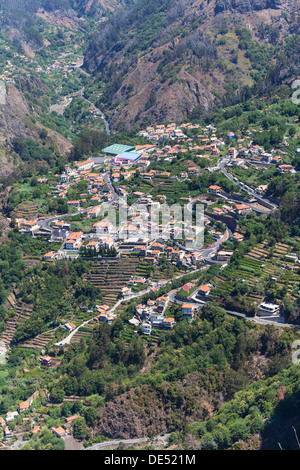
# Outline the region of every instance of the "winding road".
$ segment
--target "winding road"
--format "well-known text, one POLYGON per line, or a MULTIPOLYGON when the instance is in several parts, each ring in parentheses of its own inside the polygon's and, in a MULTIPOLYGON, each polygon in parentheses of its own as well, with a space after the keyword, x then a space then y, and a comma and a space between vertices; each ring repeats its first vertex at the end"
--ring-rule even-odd
POLYGON ((276 204, 270 201, 265 197, 263 197, 255 190, 242 183, 229 172, 226 168, 226 164, 228 163, 229 159, 228 157, 222 157, 219 162, 219 168, 222 173, 231 181, 238 186, 241 190, 245 192, 250 196, 257 199, 258 203, 266 204, 266 208, 265 210, 255 207, 249 203, 250 207, 252 206, 255 211, 263 214, 267 214, 276 210, 278 207, 276 204), (268 205, 271 206, 269 209, 267 207, 268 205))
POLYGON ((102 111, 92 102, 86 98, 85 97, 84 95, 85 91, 85 87, 84 87, 79 90, 63 97, 61 99, 59 103, 50 106, 49 110, 50 112, 55 111, 59 114, 63 115, 65 109, 72 101, 75 96, 79 96, 85 101, 92 107, 93 107, 97 114, 98 115, 103 119, 107 135, 111 134, 109 123, 106 117, 102 111))

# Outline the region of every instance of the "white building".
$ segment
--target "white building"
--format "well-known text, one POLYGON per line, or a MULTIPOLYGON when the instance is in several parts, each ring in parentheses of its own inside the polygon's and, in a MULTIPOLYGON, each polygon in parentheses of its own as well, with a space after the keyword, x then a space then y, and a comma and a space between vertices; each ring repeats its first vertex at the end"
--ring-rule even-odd
POLYGON ((151 323, 145 323, 147 322, 143 323, 142 322, 141 328, 144 334, 149 336, 150 334, 151 336, 152 327, 151 323))
POLYGON ((259 305, 257 315, 260 316, 268 316, 278 315, 280 310, 280 306, 279 305, 265 302, 266 303, 262 303, 259 305))

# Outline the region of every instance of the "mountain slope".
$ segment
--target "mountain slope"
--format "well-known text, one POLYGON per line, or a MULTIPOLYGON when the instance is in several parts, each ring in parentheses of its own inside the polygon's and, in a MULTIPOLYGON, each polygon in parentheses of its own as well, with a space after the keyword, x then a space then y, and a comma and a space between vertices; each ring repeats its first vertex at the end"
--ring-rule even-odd
POLYGON ((95 82, 103 82, 102 95, 98 104, 110 114, 111 123, 116 127, 125 122, 132 124, 166 120, 180 120, 188 116, 195 107, 200 114, 217 106, 231 104, 249 94, 249 88, 253 87, 254 93, 267 79, 266 87, 279 79, 272 77, 277 68, 284 70, 285 75, 296 73, 299 41, 298 29, 297 0, 244 0, 240 2, 233 0, 177 0, 173 3, 155 0, 145 2, 138 0, 134 4, 115 13, 92 38, 86 53, 84 68, 95 76, 95 82))
POLYGON ((24 96, 16 87, 11 84, 7 84, 7 88, 5 100, 0 106, 0 176, 5 176, 13 172, 18 162, 15 161, 15 157, 12 154, 12 143, 16 140, 33 139, 38 143, 42 143, 56 149, 63 154, 71 149, 71 144, 69 141, 56 132, 50 129, 46 129, 47 133, 47 137, 46 141, 41 138, 41 130, 46 127, 40 125, 36 119, 36 115, 33 109, 24 96))

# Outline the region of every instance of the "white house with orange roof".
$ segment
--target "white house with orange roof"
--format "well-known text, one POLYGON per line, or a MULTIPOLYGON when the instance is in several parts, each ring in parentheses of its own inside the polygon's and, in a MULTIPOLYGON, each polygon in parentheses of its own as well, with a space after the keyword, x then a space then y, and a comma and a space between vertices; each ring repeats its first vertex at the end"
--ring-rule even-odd
POLYGON ((79 250, 81 245, 82 245, 83 233, 84 232, 72 232, 66 239, 64 246, 65 249, 68 250, 79 250))
POLYGON ((200 286, 198 290, 197 296, 208 296, 211 290, 211 285, 207 284, 200 286))
POLYGON ((110 233, 113 229, 113 225, 111 222, 103 220, 104 221, 100 221, 93 224, 92 228, 92 232, 95 233, 101 233, 106 234, 110 233))
POLYGON ((20 232, 27 232, 32 233, 38 230, 39 229, 39 225, 38 225, 36 220, 30 220, 28 221, 24 221, 21 226, 20 232))
POLYGON ((56 256, 56 252, 52 251, 50 252, 49 252, 45 254, 44 253, 43 259, 46 261, 54 261, 56 256))
POLYGON ((20 412, 25 411, 29 409, 30 408, 30 404, 29 401, 23 401, 25 402, 20 402, 18 406, 18 413, 22 413, 20 412))
POLYGON ((87 212, 87 218, 94 218, 98 217, 101 211, 101 206, 99 205, 100 206, 96 206, 91 209, 87 212))
POLYGON ((169 329, 173 328, 173 327, 175 324, 175 319, 172 317, 169 317, 165 318, 162 322, 162 326, 165 328, 169 329))
POLYGON ((216 185, 213 185, 209 186, 209 193, 214 194, 218 194, 221 190, 222 192, 222 188, 220 186, 216 185))
POLYGON ((81 162, 77 162, 75 163, 75 167, 78 171, 82 171, 89 170, 94 166, 94 160, 92 159, 88 159, 88 160, 81 162))
POLYGON ((196 309, 194 304, 192 303, 183 303, 182 306, 182 311, 183 317, 184 317, 188 319, 193 319, 194 317, 195 311, 196 309))
POLYGON ((100 242, 98 241, 91 240, 86 246, 86 248, 90 249, 94 249, 98 250, 100 245, 100 242))

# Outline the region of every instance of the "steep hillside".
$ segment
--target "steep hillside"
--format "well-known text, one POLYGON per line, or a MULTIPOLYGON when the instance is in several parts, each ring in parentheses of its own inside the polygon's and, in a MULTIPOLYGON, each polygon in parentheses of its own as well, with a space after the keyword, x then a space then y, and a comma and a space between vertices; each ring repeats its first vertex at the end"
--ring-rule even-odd
POLYGON ((228 105, 270 86, 277 84, 284 78, 278 72, 283 70, 285 76, 295 75, 299 62, 298 54, 299 44, 297 6, 296 0, 219 0, 212 1, 200 0, 178 0, 172 2, 153 0, 146 2, 139 0, 131 6, 115 12, 93 37, 86 53, 84 68, 95 76, 95 81, 102 84, 102 95, 98 105, 103 107, 110 115, 111 124, 116 127, 125 122, 131 124, 167 120, 180 120, 188 116, 193 109, 200 113, 222 105, 228 105))
POLYGON ((118 6, 123 4, 123 0, 11 0, 8 2, 0 0, 0 30, 14 41, 26 42, 30 42, 31 46, 38 48, 42 47, 39 17, 43 17, 43 15, 53 15, 60 20, 57 24, 61 23, 61 25, 67 24, 69 20, 80 23, 83 17, 100 17, 110 13, 118 6))
POLYGON ((53 130, 47 129, 47 140, 41 138, 43 127, 39 124, 35 118, 35 113, 32 107, 27 101, 22 93, 16 87, 11 84, 7 84, 5 96, 0 105, 0 176, 5 176, 9 174, 16 168, 18 161, 13 157, 12 148, 12 144, 15 139, 20 140, 31 139, 57 149, 60 153, 64 153, 72 148, 70 142, 53 130))
POLYGON ((10 24, 15 23, 15 24, 19 23, 23 24, 33 15, 39 10, 52 11, 59 10, 64 11, 69 10, 73 10, 79 14, 89 13, 94 15, 106 11, 110 11, 124 3, 123 0, 11 0, 8 2, 0 0, 0 7, 2 22, 10 24))

